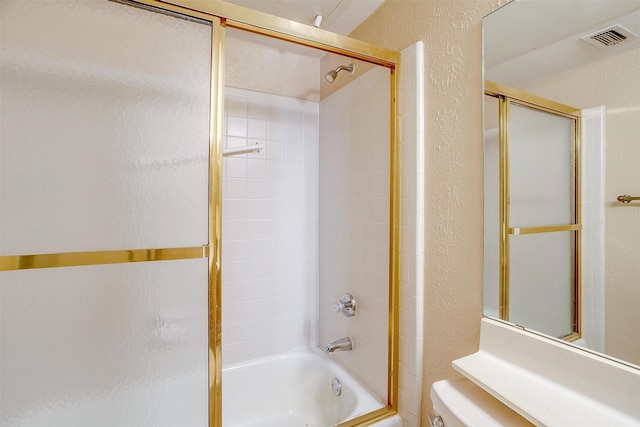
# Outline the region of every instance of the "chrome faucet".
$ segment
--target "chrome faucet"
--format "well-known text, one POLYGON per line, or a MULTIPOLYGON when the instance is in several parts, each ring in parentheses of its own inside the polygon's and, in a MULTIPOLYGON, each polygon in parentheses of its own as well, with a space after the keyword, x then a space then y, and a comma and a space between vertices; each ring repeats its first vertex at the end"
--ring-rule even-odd
POLYGON ((353 347, 352 341, 350 337, 344 337, 332 342, 331 342, 325 346, 324 351, 329 352, 327 353, 332 353, 336 351, 351 351, 353 347))

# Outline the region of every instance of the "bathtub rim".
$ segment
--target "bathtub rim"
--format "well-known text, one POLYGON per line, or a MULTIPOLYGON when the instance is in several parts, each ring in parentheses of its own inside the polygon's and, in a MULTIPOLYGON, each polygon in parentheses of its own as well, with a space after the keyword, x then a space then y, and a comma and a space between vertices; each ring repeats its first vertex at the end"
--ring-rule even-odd
POLYGON ((227 364, 222 366, 222 390, 224 390, 224 376, 225 372, 234 370, 245 367, 251 367, 262 363, 266 363, 291 358, 300 358, 309 357, 319 359, 324 363, 330 364, 331 368, 336 370, 338 376, 344 375, 354 382, 356 386, 370 398, 377 403, 380 407, 348 419, 330 427, 348 427, 369 426, 381 421, 393 417, 399 413, 388 404, 384 402, 384 398, 378 395, 374 392, 355 375, 347 369, 340 365, 338 361, 328 355, 317 346, 295 350, 227 364))

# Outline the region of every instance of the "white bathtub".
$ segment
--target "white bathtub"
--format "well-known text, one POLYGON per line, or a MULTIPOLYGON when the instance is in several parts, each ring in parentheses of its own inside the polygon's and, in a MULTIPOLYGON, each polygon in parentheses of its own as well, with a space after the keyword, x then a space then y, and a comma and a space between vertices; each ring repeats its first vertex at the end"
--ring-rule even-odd
MULTIPOLYGON (((316 348, 253 360, 249 362, 230 365, 223 368, 222 380, 223 384, 223 427, 327 427, 383 407, 382 403, 377 400, 329 357, 316 348), (333 393, 332 382, 337 377, 342 386, 342 393, 339 397, 333 393)), ((394 421, 386 420, 377 426, 401 426, 396 416, 394 421)))

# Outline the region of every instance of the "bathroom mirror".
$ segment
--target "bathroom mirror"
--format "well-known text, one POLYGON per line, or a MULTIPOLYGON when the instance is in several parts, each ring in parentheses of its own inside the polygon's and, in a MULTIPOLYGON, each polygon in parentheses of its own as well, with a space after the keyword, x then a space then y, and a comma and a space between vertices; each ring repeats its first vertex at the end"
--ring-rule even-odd
POLYGON ((509 3, 483 19, 483 59, 485 86, 484 120, 485 124, 484 314, 608 356, 640 368, 640 199, 640 192, 640 0, 520 0, 509 3), (626 195, 632 198, 622 203, 617 197, 626 195))

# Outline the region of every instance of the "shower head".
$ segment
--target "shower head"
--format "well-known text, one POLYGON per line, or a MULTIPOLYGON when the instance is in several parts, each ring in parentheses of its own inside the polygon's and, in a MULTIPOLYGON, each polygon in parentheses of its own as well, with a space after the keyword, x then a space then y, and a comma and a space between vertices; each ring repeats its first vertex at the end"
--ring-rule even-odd
POLYGON ((325 74, 325 78, 329 83, 333 83, 335 80, 337 76, 340 71, 344 70, 348 71, 351 76, 354 73, 355 69, 355 63, 354 65, 353 63, 348 66, 341 65, 339 66, 335 69, 330 71, 325 74))

